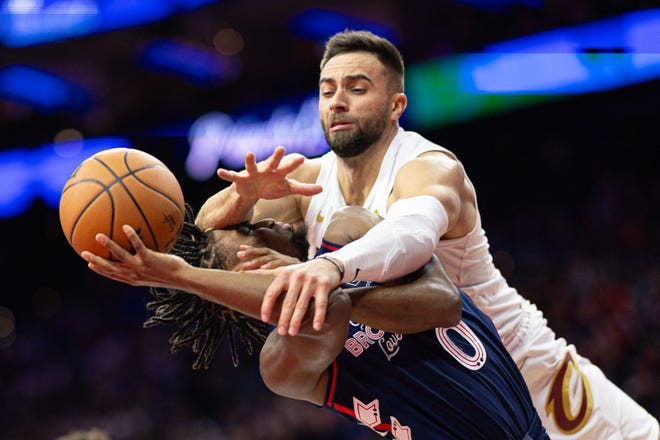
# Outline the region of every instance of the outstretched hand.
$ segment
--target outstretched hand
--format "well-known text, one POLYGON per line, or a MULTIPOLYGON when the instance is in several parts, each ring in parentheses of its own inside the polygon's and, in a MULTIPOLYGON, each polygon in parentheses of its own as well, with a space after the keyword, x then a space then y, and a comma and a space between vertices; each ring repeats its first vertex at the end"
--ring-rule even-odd
POLYGON ((297 195, 310 196, 320 193, 323 188, 319 185, 299 182, 295 179, 287 178, 287 175, 296 169, 305 161, 305 157, 299 154, 292 153, 285 156, 285 148, 279 145, 270 157, 257 163, 255 154, 251 152, 246 153, 245 160, 245 170, 239 172, 221 168, 217 169, 217 174, 221 179, 234 183, 237 194, 249 198, 276 199, 290 195, 297 195))
POLYGON ((122 228, 135 251, 134 255, 103 234, 96 234, 96 241, 108 250, 112 256, 112 261, 96 255, 88 251, 83 251, 80 256, 88 262, 88 267, 96 273, 111 279, 135 286, 143 286, 173 288, 177 288, 175 275, 189 266, 182 258, 174 255, 155 252, 146 247, 132 227, 126 225, 122 228))
POLYGON ((325 322, 329 293, 340 284, 340 277, 336 267, 326 260, 320 259, 315 259, 299 264, 280 268, 277 276, 269 286, 262 301, 261 318, 264 322, 269 322, 275 305, 280 295, 284 293, 285 297, 282 303, 277 328, 278 334, 296 336, 312 299, 314 300, 314 311, 313 326, 314 330, 320 330, 325 322))

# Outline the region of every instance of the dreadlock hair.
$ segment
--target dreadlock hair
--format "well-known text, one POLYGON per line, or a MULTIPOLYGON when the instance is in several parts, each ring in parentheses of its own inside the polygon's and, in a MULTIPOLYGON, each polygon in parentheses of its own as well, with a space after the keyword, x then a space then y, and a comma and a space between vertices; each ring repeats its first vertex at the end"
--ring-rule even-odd
MULTIPOLYGON (((177 327, 169 339, 172 353, 176 353, 189 344, 196 356, 192 365, 193 369, 208 369, 219 344, 225 338, 228 342, 234 368, 239 366, 236 338, 241 341, 250 356, 254 353, 254 340, 260 345, 265 341, 269 330, 267 324, 226 307, 201 298, 195 295, 176 289, 150 287, 149 291, 154 299, 145 305, 148 310, 153 311, 153 315, 143 323, 144 328, 160 325, 173 325, 177 327)), ((197 267, 211 267, 220 269, 224 268, 222 258, 218 256, 208 236, 195 225, 192 209, 187 203, 184 224, 175 244, 170 253, 181 257, 190 264, 197 267)))

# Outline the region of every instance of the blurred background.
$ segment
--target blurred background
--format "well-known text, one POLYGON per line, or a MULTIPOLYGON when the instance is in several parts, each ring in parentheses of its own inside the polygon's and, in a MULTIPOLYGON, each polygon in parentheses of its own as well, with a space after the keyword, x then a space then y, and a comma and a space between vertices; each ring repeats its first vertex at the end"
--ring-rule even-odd
POLYGON ((376 436, 320 409, 271 395, 259 379, 255 358, 240 352, 241 366, 234 369, 224 343, 209 370, 192 370, 192 352, 169 353, 169 327, 143 328, 148 291, 105 280, 88 270, 63 237, 57 211, 61 187, 76 165, 99 150, 118 146, 139 148, 160 158, 179 178, 188 202, 195 207, 226 185, 214 175, 216 167, 239 168, 248 149, 264 159, 278 144, 313 157, 327 151, 317 115, 317 82, 323 43, 330 35, 345 28, 368 29, 393 41, 404 54, 409 105, 401 124, 458 153, 477 189, 483 221, 497 265, 513 286, 542 309, 550 325, 656 417, 660 414, 660 208, 659 148, 660 98, 660 10, 656 1, 536 0, 277 1, 197 0, 0 0, 0 224, 4 233, 0 264, 5 286, 0 297, 0 439, 100 438, 133 439, 372 439, 376 436))

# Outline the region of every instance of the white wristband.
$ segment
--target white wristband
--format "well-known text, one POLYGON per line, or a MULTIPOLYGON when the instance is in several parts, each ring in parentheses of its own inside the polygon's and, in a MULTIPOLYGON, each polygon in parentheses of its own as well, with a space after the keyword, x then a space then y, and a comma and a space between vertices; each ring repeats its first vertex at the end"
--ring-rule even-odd
POLYGON ((357 281, 372 281, 381 282, 395 279, 419 269, 430 259, 437 244, 448 228, 448 215, 443 205, 434 197, 427 195, 422 195, 398 200, 392 204, 385 219, 372 228, 362 237, 336 251, 326 254, 342 262, 344 266, 344 277, 341 282, 357 281))

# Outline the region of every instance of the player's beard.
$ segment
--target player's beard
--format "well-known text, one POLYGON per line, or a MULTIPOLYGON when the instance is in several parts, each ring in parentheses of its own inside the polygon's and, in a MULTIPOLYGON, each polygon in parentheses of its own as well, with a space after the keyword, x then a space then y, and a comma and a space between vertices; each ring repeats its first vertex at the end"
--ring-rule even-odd
POLYGON ((387 120, 385 117, 375 117, 362 121, 352 118, 348 119, 353 125, 353 129, 334 132, 329 132, 329 124, 324 125, 324 134, 327 142, 331 149, 338 157, 345 158, 350 158, 355 157, 363 153, 379 140, 385 131, 387 120))

